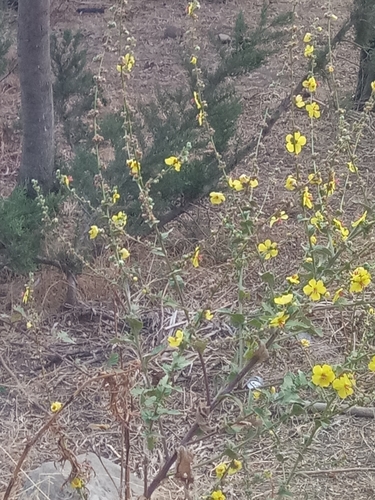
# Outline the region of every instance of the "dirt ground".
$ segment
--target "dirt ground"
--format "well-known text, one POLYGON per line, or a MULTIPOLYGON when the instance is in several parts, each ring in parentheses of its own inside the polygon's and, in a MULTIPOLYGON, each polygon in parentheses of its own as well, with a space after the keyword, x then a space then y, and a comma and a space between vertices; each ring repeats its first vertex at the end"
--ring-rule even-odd
MULTIPOLYGON (((45 422, 50 402, 56 400, 66 401, 82 382, 107 369, 113 350, 111 341, 122 327, 114 319, 115 306, 111 291, 97 275, 87 270, 79 280, 79 295, 84 307, 77 310, 62 309, 66 288, 63 275, 44 268, 36 275, 35 305, 44 314, 38 335, 31 335, 13 307, 19 305, 25 279, 3 270, 0 277, 0 496, 4 493, 15 465, 27 442, 45 422)), ((375 498, 375 420, 342 415, 320 430, 300 466, 292 487, 294 500, 369 500, 375 498)), ((185 4, 184 0, 129 0, 125 24, 138 43, 135 51, 137 63, 129 81, 129 93, 135 99, 152 100, 157 87, 174 88, 186 79, 180 56, 185 43, 162 36, 167 25, 174 25, 186 31, 185 4)), ((78 454, 88 449, 119 462, 121 445, 119 426, 108 412, 108 394, 99 383, 93 383, 72 405, 62 417, 58 427, 47 434, 33 447, 22 469, 33 468, 45 460, 58 458, 53 432, 64 431, 69 446, 78 454)), ((273 435, 256 436, 249 444, 243 470, 229 482, 227 499, 275 499, 278 481, 285 477, 312 423, 308 418, 296 418, 278 430, 278 451, 284 459, 275 459, 275 440, 273 435), (264 481, 264 471, 271 471, 271 478, 264 481), (255 485, 250 482, 257 477, 262 479, 255 485)), ((304 74, 306 69, 303 57, 295 61, 293 84, 290 75, 287 50, 283 48, 260 69, 250 74, 232 78, 244 110, 239 123, 238 134, 244 144, 259 134, 260 125, 304 74)), ((308 369, 312 363, 333 363, 341 361, 352 341, 352 330, 343 317, 323 313, 319 319, 325 336, 312 340, 309 358, 296 340, 290 340, 254 373, 263 377, 267 384, 276 386, 287 372, 308 369)), ((107 24, 112 18, 110 1, 95 2, 106 7, 105 14, 77 14, 76 8, 93 2, 53 0, 52 24, 54 31, 81 30, 85 37, 90 61, 103 50, 103 42, 114 48, 105 52, 106 96, 111 110, 121 107, 121 93, 116 66, 118 57, 115 34, 110 34, 107 24)), ((265 217, 278 208, 290 207, 290 197, 280 187, 295 168, 285 153, 284 138, 291 128, 290 113, 285 113, 259 147, 257 172, 250 157, 244 159, 235 169, 239 173, 258 173, 261 201, 266 207, 265 217)), ((0 81, 0 195, 7 196, 14 187, 20 158, 19 107, 17 68, 0 81)), ((230 0, 223 2, 202 0, 197 25, 202 63, 208 66, 216 64, 211 39, 220 33, 229 34, 239 11, 243 10, 247 24, 254 26, 262 5, 262 1, 230 0)), ((226 263, 220 262, 219 250, 216 255, 209 254, 200 268, 186 279, 185 294, 192 309, 208 304, 212 310, 231 306, 237 298, 228 278, 226 263), (222 286, 212 292, 219 280, 222 286)), ((183 412, 182 425, 176 429, 173 421, 164 420, 163 425, 169 432, 168 446, 170 451, 194 421, 195 409, 203 390, 198 359, 192 355, 192 366, 180 373, 182 392, 176 396, 175 405, 183 412)), ((211 387, 217 387, 230 366, 233 329, 225 320, 216 318, 203 331, 209 341, 208 368, 211 387)), ((182 315, 146 302, 142 315, 144 323, 143 342, 150 350, 167 337, 169 332, 183 321, 182 315)), ((344 103, 354 92, 358 68, 358 53, 351 32, 334 53, 339 96, 344 103)), ((201 498, 214 479, 213 465, 219 461, 216 440, 202 440, 193 448, 196 467, 192 498, 201 498)), ((322 119, 318 125, 316 151, 322 157, 334 142, 337 124, 334 115, 325 104, 331 97, 329 85, 322 78, 319 82, 318 94, 322 109, 322 119)), ((296 25, 301 36, 315 24, 326 25, 327 0, 300 0, 295 3, 296 25)), ((278 265, 286 272, 293 273, 293 265, 300 252, 299 231, 291 206, 289 232, 277 235, 284 250, 278 265)), ((370 200, 373 184, 374 130, 370 120, 359 153, 359 162, 370 200)), ((208 218, 213 228, 220 223, 219 213, 203 203, 193 209, 189 218, 204 227, 208 218)), ((132 470, 141 476, 143 451, 136 417, 132 429, 132 470)), ((182 253, 193 249, 183 226, 175 221, 171 249, 182 253)), ((334 35, 348 15, 352 0, 331 0, 332 10, 338 18, 333 27, 334 35)), ((184 499, 182 487, 171 478, 164 483, 158 499, 184 499)), ((295 2, 274 0, 270 7, 276 14, 292 8, 295 2)), ((160 271, 139 250, 139 267, 151 273, 160 271)), ((246 285, 253 295, 263 293, 253 285, 252 274, 257 272, 255 265, 247 270, 246 285)), ((149 464, 150 476, 157 471, 163 458, 160 452, 154 454, 149 464)), ((352 190, 349 199, 352 213, 358 214, 357 193, 352 190)), ((337 165, 338 182, 344 179, 345 165, 337 165)), ((16 50, 13 46, 10 52, 10 69, 16 60, 16 50)), ((223 417, 218 411, 210 425, 214 427, 223 417)), ((124 349, 124 361, 132 359, 133 351, 124 349)), ((360 118, 352 111, 348 119, 352 124, 360 118)), ((369 379, 368 389, 371 396, 374 390, 369 379)), ((134 285, 134 293, 140 293, 141 286, 134 285)), ((15 37, 16 23, 13 19, 11 26, 15 37)), ((90 62, 94 73, 98 63, 90 62)))

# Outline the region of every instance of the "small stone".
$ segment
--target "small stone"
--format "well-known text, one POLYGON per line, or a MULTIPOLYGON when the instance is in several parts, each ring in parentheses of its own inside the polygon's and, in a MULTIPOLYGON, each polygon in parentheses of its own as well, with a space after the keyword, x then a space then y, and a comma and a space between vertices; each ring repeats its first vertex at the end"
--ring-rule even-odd
POLYGON ((168 25, 165 29, 163 38, 166 39, 166 38, 170 38, 174 39, 177 38, 181 38, 183 34, 182 29, 172 25, 168 25))
POLYGON ((219 34, 218 37, 219 41, 224 44, 228 43, 228 45, 231 41, 231 37, 229 35, 223 34, 219 34))
MULTIPOLYGON (((38 468, 28 473, 28 478, 25 483, 21 494, 18 500, 44 500, 47 498, 50 500, 78 500, 83 498, 78 491, 73 489, 69 483, 64 485, 69 475, 71 468, 67 461, 63 467, 57 462, 45 462, 38 468)), ((121 467, 118 465, 103 457, 99 459, 93 452, 77 455, 77 460, 81 465, 84 461, 88 462, 92 469, 90 479, 85 486, 88 493, 88 500, 113 500, 118 498, 118 488, 120 484, 121 467)), ((130 485, 132 493, 136 497, 143 493, 143 482, 131 473, 130 485)))

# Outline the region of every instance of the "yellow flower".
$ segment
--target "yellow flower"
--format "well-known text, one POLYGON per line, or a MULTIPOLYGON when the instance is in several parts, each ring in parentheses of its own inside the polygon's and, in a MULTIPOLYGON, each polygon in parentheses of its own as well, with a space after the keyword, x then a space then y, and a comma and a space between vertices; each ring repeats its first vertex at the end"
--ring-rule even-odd
POLYGON ((353 161, 352 163, 351 161, 347 163, 347 166, 350 172, 355 173, 359 172, 358 171, 357 165, 356 167, 353 163, 353 161))
POLYGON ((305 108, 308 113, 310 118, 319 118, 321 113, 320 114, 320 109, 319 105, 315 102, 313 102, 311 103, 306 105, 306 108, 305 108))
POLYGON ((353 381, 351 376, 350 378, 348 374, 344 374, 337 378, 333 381, 332 387, 337 393, 340 398, 344 399, 349 396, 353 394, 353 381))
POLYGON ((211 192, 209 195, 211 204, 215 205, 219 205, 225 201, 225 197, 223 193, 219 192, 211 192))
POLYGON ((190 62, 192 65, 196 65, 197 63, 197 58, 196 56, 192 56, 190 60, 190 62))
POLYGON ((304 85, 302 86, 310 91, 308 92, 315 92, 317 87, 317 83, 314 77, 313 76, 308 79, 303 81, 302 85, 304 85))
POLYGON ((317 173, 312 173, 308 175, 308 181, 312 184, 320 185, 322 182, 322 178, 320 173, 319 172, 317 173))
POLYGON ((178 157, 172 156, 168 158, 167 158, 164 160, 166 165, 171 166, 178 172, 180 172, 181 166, 182 164, 178 157))
POLYGON ((323 365, 314 365, 313 370, 312 381, 314 385, 321 387, 328 387, 335 379, 335 375, 330 365, 325 364, 323 365))
POLYGON ((375 92, 375 81, 373 81, 372 80, 371 85, 372 92, 375 92))
POLYGON ((205 116, 203 111, 202 108, 199 112, 199 115, 198 113, 197 118, 199 126, 202 126, 204 121, 204 116, 205 116))
POLYGON ((61 410, 63 405, 62 404, 61 402, 55 401, 57 402, 53 402, 50 407, 51 411, 51 412, 55 413, 61 410))
POLYGON ((120 198, 120 194, 118 193, 116 188, 115 188, 112 196, 112 200, 113 204, 116 204, 117 202, 120 198))
POLYGON ((261 392, 260 391, 256 391, 256 390, 252 392, 253 399, 255 400, 259 400, 261 396, 261 392))
POLYGON ((299 276, 298 274, 294 274, 292 275, 287 277, 286 279, 289 283, 294 284, 298 284, 300 283, 299 276))
MULTIPOLYGON (((232 475, 241 470, 242 468, 242 464, 240 460, 234 459, 231 463, 229 468, 228 471, 228 475, 232 475)), ((260 392, 258 391, 254 391, 253 394, 254 398, 255 396, 255 392, 260 392)), ((259 395, 257 399, 260 397, 261 393, 259 393, 259 395)))
POLYGON ((62 174, 61 179, 62 183, 67 187, 69 187, 70 183, 72 179, 72 177, 71 176, 63 175, 62 174))
POLYGON ((98 235, 100 231, 98 227, 96 225, 92 225, 89 231, 89 235, 90 239, 95 239, 98 235))
POLYGON ((125 260, 130 257, 130 252, 125 248, 123 248, 119 250, 119 255, 122 260, 125 260))
POLYGON ((308 209, 312 209, 313 207, 313 202, 312 204, 313 198, 313 197, 311 193, 309 191, 308 187, 305 187, 304 192, 303 190, 302 202, 303 206, 307 207, 308 209))
POLYGON ((289 318, 289 315, 286 314, 282 311, 281 310, 270 322, 270 326, 273 327, 283 328, 284 327, 286 322, 289 318))
POLYGON ((132 175, 136 175, 139 174, 140 170, 141 167, 139 162, 137 160, 133 159, 129 159, 126 163, 130 170, 132 175))
POLYGON ((307 58, 312 56, 314 51, 314 46, 309 44, 308 43, 305 47, 304 54, 305 58, 306 56, 307 58))
POLYGON ((286 305, 292 302, 293 298, 293 294, 291 293, 287 294, 285 294, 278 297, 275 297, 274 300, 275 304, 280 305, 286 305))
POLYGON ((332 301, 333 303, 337 302, 338 299, 342 297, 344 288, 339 288, 335 293, 333 298, 332 301))
POLYGON ((182 331, 178 329, 175 333, 175 335, 173 336, 169 336, 168 338, 168 342, 170 347, 175 348, 179 347, 183 340, 184 336, 183 332, 182 331))
POLYGON ((307 339, 302 339, 301 338, 300 343, 303 346, 301 347, 308 348, 310 347, 310 341, 307 339))
POLYGON ((212 492, 211 497, 212 500, 226 500, 226 497, 221 490, 216 490, 212 492))
POLYGON ((271 394, 275 394, 276 393, 276 389, 273 385, 271 388, 270 386, 270 392, 271 394))
POLYGON ((303 260, 307 263, 309 263, 313 262, 313 259, 311 257, 307 257, 303 260))
POLYGON ((208 309, 204 311, 204 318, 209 321, 213 319, 214 316, 212 312, 208 309))
POLYGON ((312 34, 308 32, 304 35, 303 42, 305 43, 309 43, 312 39, 312 34))
POLYGON ((327 69, 329 73, 333 73, 334 71, 334 67, 332 65, 328 65, 327 69))
POLYGON ((198 16, 195 14, 195 10, 200 8, 200 5, 198 0, 194 0, 190 2, 189 3, 187 9, 187 14, 192 17, 195 18, 198 16))
POLYGON ((202 104, 200 100, 199 94, 195 91, 193 93, 193 97, 198 110, 200 110, 202 108, 202 104))
POLYGON ((217 478, 221 479, 224 475, 227 469, 227 465, 223 462, 222 462, 215 467, 215 471, 217 478))
POLYGON ((288 152, 293 153, 297 155, 301 152, 302 148, 306 143, 306 137, 302 135, 299 131, 297 131, 292 134, 288 134, 286 137, 286 148, 288 152))
POLYGON ((316 245, 317 241, 317 239, 315 235, 311 235, 310 238, 310 244, 313 245, 311 246, 316 245))
POLYGON ((27 329, 31 329, 33 327, 33 323, 30 321, 29 320, 26 324, 27 329))
POLYGON ((258 249, 259 253, 263 256, 265 260, 269 260, 271 258, 276 257, 278 253, 277 244, 276 242, 272 242, 270 241, 272 240, 268 239, 258 245, 258 249))
POLYGON ((374 355, 368 365, 368 369, 372 372, 375 372, 375 357, 374 355))
POLYGON ((311 279, 308 283, 308 284, 304 286, 303 291, 305 295, 309 296, 311 300, 315 301, 319 301, 321 297, 321 295, 324 295, 327 291, 322 280, 320 280, 316 281, 315 279, 311 279))
POLYGON ((239 180, 243 185, 248 185, 252 188, 256 188, 259 184, 258 180, 254 177, 250 177, 245 174, 241 174, 243 175, 240 175, 239 180))
POLYGON ((297 181, 294 176, 290 175, 289 175, 286 180, 285 184, 285 188, 290 191, 291 191, 295 190, 297 185, 297 181))
POLYGON ((321 223, 324 222, 324 217, 320 211, 318 211, 314 214, 316 215, 310 219, 311 224, 316 228, 319 229, 321 228, 321 223))
POLYGON ((191 260, 194 268, 195 266, 195 268, 199 267, 200 257, 200 246, 197 246, 195 249, 192 259, 191 260))
POLYGON ((116 214, 113 215, 111 219, 114 224, 117 228, 124 228, 127 223, 127 215, 121 211, 116 214))
POLYGON ((353 228, 358 226, 358 225, 362 223, 366 220, 367 214, 367 209, 362 215, 361 217, 351 224, 353 228))
POLYGON ((26 285, 25 288, 25 290, 22 297, 22 302, 25 304, 27 304, 29 301, 31 297, 31 290, 30 286, 26 285))
POLYGON ((77 489, 82 489, 84 484, 82 480, 80 478, 76 477, 71 481, 70 485, 71 483, 72 488, 77 489))
POLYGON ((352 273, 351 277, 350 292, 355 293, 359 293, 371 283, 371 275, 366 269, 362 267, 357 267, 352 273))
POLYGON ((240 191, 244 189, 244 186, 240 180, 232 180, 232 179, 230 176, 228 179, 228 185, 233 189, 237 191, 240 191))
POLYGON ((303 97, 300 95, 296 95, 295 98, 295 105, 299 108, 301 108, 305 106, 305 102, 303 101, 303 97))
POLYGON ((336 219, 333 219, 332 221, 336 229, 341 233, 343 240, 344 240, 348 237, 349 233, 349 230, 343 226, 343 225, 340 220, 336 219))
POLYGON ((286 211, 280 211, 275 215, 271 217, 270 224, 271 229, 272 227, 275 223, 279 223, 283 221, 281 220, 286 220, 288 219, 288 215, 284 212, 286 211))
POLYGON ((135 63, 135 59, 133 55, 132 55, 128 53, 123 57, 121 58, 121 62, 116 67, 118 72, 120 72, 120 73, 125 70, 130 73, 135 63))

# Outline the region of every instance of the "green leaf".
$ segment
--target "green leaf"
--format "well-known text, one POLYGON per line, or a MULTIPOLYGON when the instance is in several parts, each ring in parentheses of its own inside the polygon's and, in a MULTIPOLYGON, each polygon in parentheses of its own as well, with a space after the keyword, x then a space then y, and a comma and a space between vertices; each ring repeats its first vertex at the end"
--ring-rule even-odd
POLYGON ((74 344, 76 343, 74 339, 72 339, 66 331, 62 330, 61 330, 57 332, 56 333, 56 338, 62 341, 62 342, 74 344))
POLYGON ((165 253, 161 250, 163 249, 157 248, 153 248, 151 251, 151 253, 158 256, 165 257, 165 253))
POLYGON ((143 327, 143 322, 138 319, 137 318, 128 316, 127 318, 126 316, 126 321, 129 325, 131 329, 131 333, 134 335, 138 335, 140 331, 141 331, 143 327))
POLYGON ((275 284, 275 281, 274 274, 270 272, 266 272, 261 275, 261 277, 262 281, 269 285, 270 288, 273 289, 275 284))
POLYGON ((107 366, 110 367, 117 366, 119 361, 119 354, 115 352, 112 352, 110 356, 107 361, 107 366))
POLYGON ((237 313, 235 313, 230 315, 231 322, 233 326, 237 327, 243 325, 245 322, 245 317, 243 314, 237 313))

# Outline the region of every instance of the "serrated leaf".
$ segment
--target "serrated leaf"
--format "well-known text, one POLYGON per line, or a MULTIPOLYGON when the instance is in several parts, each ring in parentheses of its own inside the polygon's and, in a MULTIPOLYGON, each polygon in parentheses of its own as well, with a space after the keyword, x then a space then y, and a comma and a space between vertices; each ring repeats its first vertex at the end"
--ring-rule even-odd
POLYGON ((131 329, 131 333, 135 335, 139 334, 143 327, 143 322, 138 319, 134 317, 126 317, 126 321, 129 325, 131 329))
POLYGON ((266 272, 261 275, 261 280, 270 286, 270 288, 274 288, 275 281, 274 274, 270 272, 266 272))
POLYGON ((245 317, 243 314, 237 313, 235 313, 230 315, 231 322, 233 326, 237 327, 243 325, 245 322, 245 317))
POLYGON ((61 330, 57 332, 56 333, 56 338, 66 343, 76 344, 74 343, 76 343, 74 339, 72 339, 66 331, 62 330, 61 330))

